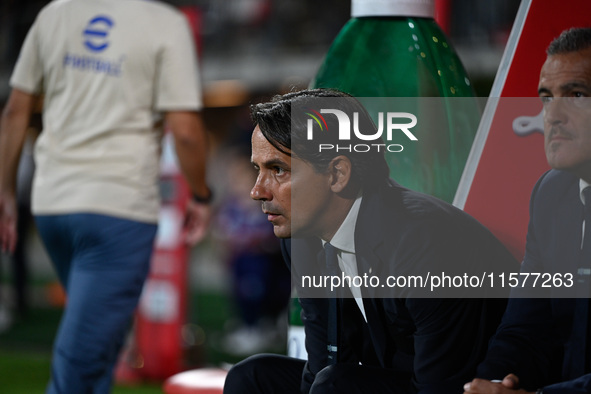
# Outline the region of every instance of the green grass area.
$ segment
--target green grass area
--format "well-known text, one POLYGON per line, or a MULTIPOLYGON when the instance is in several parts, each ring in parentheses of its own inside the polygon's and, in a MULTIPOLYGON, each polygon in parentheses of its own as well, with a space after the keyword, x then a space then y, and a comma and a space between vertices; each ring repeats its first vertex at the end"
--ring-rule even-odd
MULTIPOLYGON (((50 375, 50 361, 52 344, 62 312, 61 308, 34 307, 26 318, 15 321, 8 331, 0 334, 0 392, 4 394, 22 394, 43 393, 50 375)), ((211 366, 237 362, 240 358, 224 353, 218 346, 225 322, 232 317, 233 312, 229 301, 225 295, 212 293, 196 293, 191 296, 188 320, 201 333, 202 339, 191 353, 192 357, 187 361, 188 367, 211 366)), ((145 394, 162 393, 162 382, 146 382, 130 386, 115 386, 113 394, 145 394)))
MULTIPOLYGON (((26 394, 43 393, 49 378, 50 364, 50 357, 49 353, 41 353, 29 351, 21 352, 10 351, 6 352, 2 351, 0 354, 0 371, 2 371, 0 379, 1 392, 4 394, 26 394)), ((161 384, 157 383, 143 383, 136 386, 115 386, 112 394, 162 394, 161 384)))
POLYGON ((0 349, 16 352, 20 351, 38 353, 49 353, 51 350, 51 345, 57 329, 62 312, 61 308, 48 308, 35 308, 31 309, 25 318, 17 319, 13 324, 8 331, 0 334, 0 349))
MULTIPOLYGON (((25 319, 21 319, 15 322, 8 331, 0 334, 0 391, 4 394, 26 394, 43 393, 49 379, 50 371, 51 348, 53 339, 57 330, 62 311, 58 308, 33 308, 25 319)), ((114 387, 113 394, 119 394, 133 393, 138 394, 162 394, 161 383, 144 383, 140 385, 127 387, 120 386, 114 387)))
POLYGON ((42 393, 44 389, 48 379, 50 367, 50 359, 48 353, 23 352, 7 351, 0 351, 0 371, 2 371, 2 377, 0 377, 0 385, 4 394, 21 394, 42 393))

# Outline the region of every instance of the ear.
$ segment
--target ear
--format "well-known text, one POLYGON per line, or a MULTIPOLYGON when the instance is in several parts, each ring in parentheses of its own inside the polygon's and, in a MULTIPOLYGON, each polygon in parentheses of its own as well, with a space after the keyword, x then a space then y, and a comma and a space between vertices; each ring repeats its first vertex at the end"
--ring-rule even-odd
POLYGON ((351 177, 352 165, 350 159, 347 157, 342 155, 336 157, 332 159, 329 165, 330 178, 331 186, 330 184, 331 190, 335 193, 340 193, 346 189, 349 184, 351 177))

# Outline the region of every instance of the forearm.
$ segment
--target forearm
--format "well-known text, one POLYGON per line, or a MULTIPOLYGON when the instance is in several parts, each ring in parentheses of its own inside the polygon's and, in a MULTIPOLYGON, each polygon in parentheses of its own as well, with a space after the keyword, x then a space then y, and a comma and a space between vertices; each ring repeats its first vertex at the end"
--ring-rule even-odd
POLYGON ((31 95, 18 90, 13 90, 7 103, 3 111, 0 123, 0 193, 14 193, 16 188, 16 179, 19 161, 35 99, 35 97, 31 95))
POLYGON ((192 193, 201 197, 206 197, 211 194, 206 182, 206 167, 208 148, 208 140, 204 125, 200 114, 195 112, 183 111, 174 111, 166 113, 166 121, 174 136, 176 153, 179 161, 180 168, 188 183, 192 193))

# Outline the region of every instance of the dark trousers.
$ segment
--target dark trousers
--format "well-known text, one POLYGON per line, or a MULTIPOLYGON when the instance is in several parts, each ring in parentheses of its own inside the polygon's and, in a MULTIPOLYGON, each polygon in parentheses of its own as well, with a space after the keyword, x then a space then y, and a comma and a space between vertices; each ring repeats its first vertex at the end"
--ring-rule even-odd
MULTIPOLYGON (((307 390, 301 390, 302 376, 305 365, 305 361, 285 356, 266 354, 251 356, 235 365, 229 372, 226 378, 223 394, 272 394, 276 393, 289 394, 299 394, 307 390)), ((408 378, 403 378, 393 370, 365 366, 354 364, 337 364, 325 368, 317 374, 312 385, 309 390, 309 394, 342 393, 368 394, 383 393, 417 393, 415 389, 408 378)))

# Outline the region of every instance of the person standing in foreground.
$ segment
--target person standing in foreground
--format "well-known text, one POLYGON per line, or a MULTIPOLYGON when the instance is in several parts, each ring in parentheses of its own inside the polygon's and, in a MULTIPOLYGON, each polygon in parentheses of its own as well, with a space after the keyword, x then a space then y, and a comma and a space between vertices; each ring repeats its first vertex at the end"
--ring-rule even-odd
MULTIPOLYGON (((240 362, 231 369, 225 382, 224 393, 373 393, 460 392, 462 387, 462 377, 471 375, 484 356, 488 340, 498 325, 506 304, 506 299, 469 298, 442 298, 414 297, 419 291, 404 289, 394 295, 361 287, 341 288, 348 293, 336 299, 304 292, 300 275, 303 262, 310 262, 319 275, 324 275, 324 256, 316 262, 324 247, 327 260, 338 259, 337 276, 379 275, 383 281, 388 275, 403 276, 426 270, 453 270, 452 265, 467 273, 518 270, 517 262, 492 234, 467 214, 436 198, 409 190, 389 179, 389 169, 382 151, 375 149, 359 154, 348 150, 319 152, 318 145, 310 144, 306 136, 306 119, 296 107, 311 113, 326 108, 337 108, 351 118, 358 116, 359 129, 366 135, 376 135, 376 128, 368 114, 356 99, 337 91, 319 89, 295 92, 275 97, 272 101, 252 106, 252 116, 256 126, 252 135, 252 161, 259 174, 250 196, 261 202, 263 211, 273 225, 275 235, 282 239, 282 246, 299 294, 306 337, 307 361, 276 355, 257 355, 240 362)), ((314 134, 314 140, 323 144, 337 144, 339 125, 336 116, 324 115, 325 129, 314 134)), ((354 134, 349 143, 363 143, 354 134)))
POLYGON ((149 269, 159 212, 159 161, 162 132, 156 115, 163 114, 165 124, 172 132, 181 169, 195 197, 187 208, 187 241, 195 244, 204 234, 209 216, 210 191, 205 182, 207 139, 199 111, 202 106, 197 59, 189 27, 182 13, 170 6, 156 1, 124 0, 58 0, 50 3, 40 12, 27 36, 11 79, 12 91, 2 116, 0 131, 0 243, 3 251, 12 251, 16 240, 15 176, 28 122, 36 101, 43 96, 43 129, 35 148, 36 170, 33 187, 32 208, 40 235, 67 294, 68 299, 54 345, 49 393, 110 393, 113 368, 149 269))
POLYGON ((538 91, 544 107, 544 128, 546 157, 551 169, 539 179, 533 190, 530 205, 530 216, 525 255, 521 271, 525 273, 566 273, 572 275, 577 289, 572 298, 564 298, 561 288, 541 289, 536 298, 529 298, 531 288, 515 288, 502 323, 490 346, 485 361, 478 367, 477 379, 465 385, 465 393, 541 392, 546 393, 591 393, 591 333, 589 323, 589 282, 591 270, 591 233, 587 214, 591 203, 591 62, 591 28, 574 28, 565 31, 548 46, 546 60, 541 70, 538 91))

